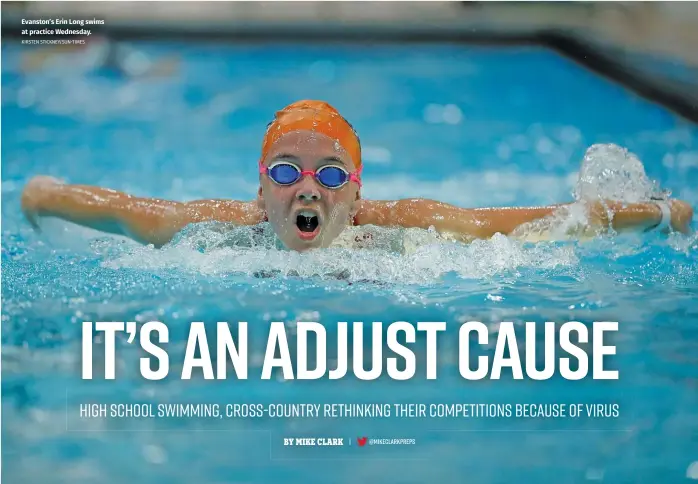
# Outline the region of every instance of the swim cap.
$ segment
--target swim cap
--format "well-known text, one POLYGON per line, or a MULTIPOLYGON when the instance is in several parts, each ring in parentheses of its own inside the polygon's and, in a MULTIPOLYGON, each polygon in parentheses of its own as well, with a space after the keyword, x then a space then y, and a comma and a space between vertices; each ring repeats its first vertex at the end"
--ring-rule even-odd
POLYGON ((291 104, 280 111, 277 111, 273 122, 269 124, 263 142, 261 157, 262 161, 266 157, 272 145, 280 138, 287 133, 299 130, 306 130, 323 134, 337 141, 347 152, 354 162, 357 169, 361 168, 362 163, 360 141, 352 126, 343 118, 335 108, 323 101, 307 100, 302 100, 291 104))

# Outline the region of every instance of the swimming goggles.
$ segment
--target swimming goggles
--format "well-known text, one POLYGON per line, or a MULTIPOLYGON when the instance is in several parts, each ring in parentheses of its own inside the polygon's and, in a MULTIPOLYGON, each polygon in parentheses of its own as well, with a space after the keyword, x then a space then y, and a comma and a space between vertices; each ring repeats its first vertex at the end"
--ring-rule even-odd
POLYGON ((266 167, 260 163, 260 174, 266 174, 276 184, 284 186, 291 185, 300 180, 303 175, 309 175, 314 177, 318 182, 322 186, 329 189, 339 189, 350 181, 354 181, 361 187, 360 175, 361 169, 354 173, 350 173, 342 167, 337 165, 326 165, 314 171, 304 171, 296 165, 287 161, 278 161, 266 167))

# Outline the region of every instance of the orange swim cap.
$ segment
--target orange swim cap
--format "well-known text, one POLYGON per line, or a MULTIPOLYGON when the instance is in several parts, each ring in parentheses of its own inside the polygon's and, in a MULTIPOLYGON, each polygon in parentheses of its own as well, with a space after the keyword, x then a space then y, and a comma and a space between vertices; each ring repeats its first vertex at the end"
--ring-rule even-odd
POLYGON ((305 130, 323 134, 337 141, 347 152, 354 162, 357 170, 361 168, 362 163, 360 141, 352 126, 340 115, 338 111, 326 102, 311 100, 302 100, 291 104, 276 113, 274 121, 268 127, 263 142, 261 159, 266 158, 271 147, 277 140, 287 133, 299 130, 305 130))

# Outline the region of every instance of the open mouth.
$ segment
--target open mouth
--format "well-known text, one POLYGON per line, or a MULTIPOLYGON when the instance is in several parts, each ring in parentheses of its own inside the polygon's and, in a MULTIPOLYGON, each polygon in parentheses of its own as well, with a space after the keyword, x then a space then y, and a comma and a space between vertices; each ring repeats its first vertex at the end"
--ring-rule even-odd
POLYGON ((312 211, 302 210, 296 217, 296 224, 300 237, 305 240, 309 240, 315 237, 319 231, 320 221, 318 214, 312 211))

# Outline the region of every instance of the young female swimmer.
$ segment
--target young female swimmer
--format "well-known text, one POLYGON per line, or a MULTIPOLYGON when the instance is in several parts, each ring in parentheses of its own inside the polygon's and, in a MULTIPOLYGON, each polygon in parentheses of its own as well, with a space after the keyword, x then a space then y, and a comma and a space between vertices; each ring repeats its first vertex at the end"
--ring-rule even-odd
MULTIPOLYGON (((256 201, 204 200, 181 202, 136 197, 105 188, 63 184, 52 178, 39 176, 29 181, 22 195, 22 210, 29 221, 36 229, 38 217, 56 217, 106 232, 128 236, 140 242, 160 247, 170 241, 176 233, 189 224, 210 221, 227 222, 242 225, 254 225, 267 220, 279 238, 288 249, 299 251, 329 246, 348 225, 397 226, 407 228, 435 228, 437 232, 464 241, 490 237, 497 233, 510 234, 524 224, 548 217, 564 205, 542 207, 465 209, 427 199, 407 199, 396 201, 363 200, 360 196, 362 163, 360 142, 353 128, 335 109, 325 102, 305 100, 294 103, 278 112, 266 132, 259 161, 260 184, 256 201)), ((659 229, 687 232, 694 212, 686 202, 672 200, 653 203, 623 204, 619 202, 593 203, 588 206, 588 229, 597 232, 611 227, 617 231, 659 229), (609 208, 613 215, 609 222, 609 208)))

